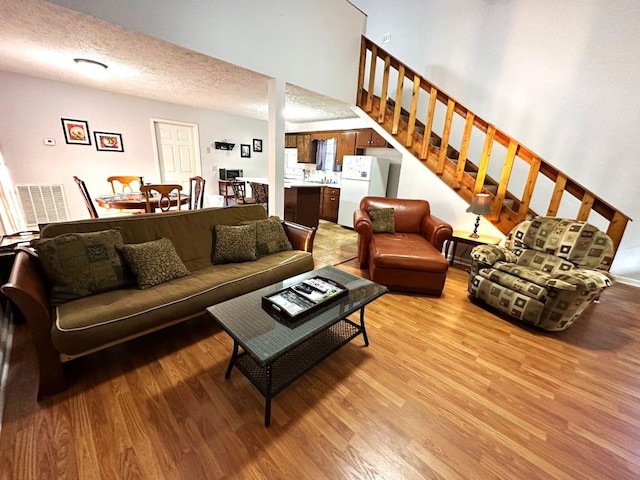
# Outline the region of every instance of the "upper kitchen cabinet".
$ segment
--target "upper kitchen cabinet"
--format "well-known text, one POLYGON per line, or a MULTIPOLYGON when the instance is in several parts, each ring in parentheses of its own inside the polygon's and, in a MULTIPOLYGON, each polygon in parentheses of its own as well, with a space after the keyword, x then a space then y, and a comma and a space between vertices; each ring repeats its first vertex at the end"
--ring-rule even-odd
POLYGON ((357 133, 354 131, 351 132, 347 131, 346 132, 342 132, 337 135, 336 163, 341 166, 344 155, 356 155, 356 141, 357 133))
POLYGON ((387 143, 385 139, 379 134, 375 131, 371 129, 366 130, 362 130, 357 132, 356 139, 356 147, 360 149, 380 147, 386 147, 387 143))
POLYGON ((311 134, 297 134, 297 159, 298 163, 316 163, 317 141, 311 139, 311 134))
POLYGON ((297 148, 297 135, 295 134, 285 134, 285 148, 297 148))

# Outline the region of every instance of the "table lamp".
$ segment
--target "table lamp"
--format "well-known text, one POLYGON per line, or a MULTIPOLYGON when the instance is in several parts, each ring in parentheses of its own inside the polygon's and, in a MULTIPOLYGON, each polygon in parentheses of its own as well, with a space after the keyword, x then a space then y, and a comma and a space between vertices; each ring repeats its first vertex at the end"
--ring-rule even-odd
POLYGON ((466 210, 466 211, 477 215, 473 232, 468 236, 471 238, 478 238, 479 236, 477 232, 480 222, 480 216, 483 215, 491 214, 492 212, 491 200, 490 195, 481 193, 479 194, 475 194, 471 204, 466 210))

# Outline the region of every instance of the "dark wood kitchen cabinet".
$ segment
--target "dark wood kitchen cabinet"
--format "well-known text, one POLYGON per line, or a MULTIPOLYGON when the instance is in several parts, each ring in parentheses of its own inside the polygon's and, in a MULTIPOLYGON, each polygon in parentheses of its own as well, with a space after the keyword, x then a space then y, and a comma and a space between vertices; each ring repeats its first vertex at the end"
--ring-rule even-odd
POLYGON ((320 213, 320 217, 321 219, 337 223, 338 218, 338 214, 340 194, 340 189, 336 187, 331 187, 325 186, 323 188, 320 213))
POLYGON ((339 133, 337 139, 336 162, 338 165, 342 165, 342 162, 344 155, 356 155, 356 142, 357 132, 354 131, 350 132, 347 131, 339 133))
POLYGON ((362 149, 367 148, 386 147, 387 143, 385 139, 379 134, 371 129, 366 130, 362 130, 357 132, 356 139, 356 147, 362 149))
POLYGON ((315 164, 316 162, 317 141, 312 139, 310 134, 297 134, 297 163, 311 163, 315 164))
POLYGON ((297 148, 297 135, 295 134, 285 134, 285 148, 297 148))
POLYGON ((303 187, 293 187, 285 188, 284 197, 284 216, 286 220, 312 227, 318 227, 322 192, 322 186, 314 187, 305 186, 303 187))

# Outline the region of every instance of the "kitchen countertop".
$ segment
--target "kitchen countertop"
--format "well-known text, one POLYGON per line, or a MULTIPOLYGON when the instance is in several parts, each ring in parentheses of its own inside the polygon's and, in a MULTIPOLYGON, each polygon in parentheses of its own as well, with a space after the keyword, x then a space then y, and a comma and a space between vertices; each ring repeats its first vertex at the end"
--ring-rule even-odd
MULTIPOLYGON (((313 182, 296 179, 288 179, 284 178, 284 188, 314 188, 326 186, 336 188, 340 188, 340 184, 336 183, 327 183, 313 182)), ((268 184, 268 179, 261 177, 239 177, 235 180, 241 181, 268 184)))

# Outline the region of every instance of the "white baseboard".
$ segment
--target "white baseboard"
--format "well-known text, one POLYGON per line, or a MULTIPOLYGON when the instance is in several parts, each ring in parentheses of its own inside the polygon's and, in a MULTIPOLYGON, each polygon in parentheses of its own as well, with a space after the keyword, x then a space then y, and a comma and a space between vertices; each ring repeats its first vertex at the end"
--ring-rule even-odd
POLYGON ((635 279, 626 277, 619 276, 615 276, 616 282, 635 287, 640 288, 640 280, 635 279))

